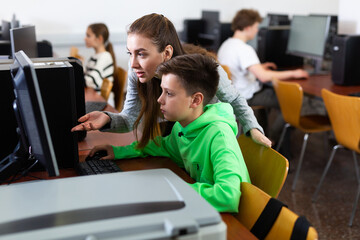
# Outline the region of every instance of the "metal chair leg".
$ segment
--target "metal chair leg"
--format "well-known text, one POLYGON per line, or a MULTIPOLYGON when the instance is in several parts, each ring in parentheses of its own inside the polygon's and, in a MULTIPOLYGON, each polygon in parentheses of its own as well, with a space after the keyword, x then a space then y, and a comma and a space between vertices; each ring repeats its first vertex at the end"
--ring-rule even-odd
POLYGON ((286 123, 283 128, 279 141, 277 145, 276 150, 278 152, 280 148, 282 143, 287 130, 291 125, 288 123, 286 123))
POLYGON ((302 164, 305 151, 309 135, 309 133, 307 133, 304 135, 304 139, 299 160, 298 167, 297 165, 296 173, 294 179, 294 181, 292 185, 292 191, 294 191, 295 190, 298 177, 302 164))
POLYGON ((356 176, 358 181, 358 184, 360 184, 360 175, 359 168, 357 160, 356 153, 357 152, 353 151, 352 150, 353 156, 355 167, 356 176))
POLYGON ((312 198, 312 200, 314 203, 317 199, 318 194, 324 179, 327 173, 330 166, 335 155, 337 149, 344 147, 341 145, 337 145, 335 146, 334 146, 329 159, 322 175, 320 181, 312 198))
POLYGON ((356 211, 357 206, 359 201, 360 193, 360 186, 359 184, 356 197, 354 203, 353 208, 349 222, 349 226, 351 227, 352 226, 356 211))

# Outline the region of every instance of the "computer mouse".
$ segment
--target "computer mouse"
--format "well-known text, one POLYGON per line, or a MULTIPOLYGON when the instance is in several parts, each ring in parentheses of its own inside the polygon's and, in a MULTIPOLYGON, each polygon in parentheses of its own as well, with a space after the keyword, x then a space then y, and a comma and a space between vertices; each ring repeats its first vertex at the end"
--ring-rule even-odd
POLYGON ((92 157, 88 156, 86 157, 85 161, 94 160, 99 160, 103 157, 108 155, 106 150, 103 150, 99 151, 95 152, 95 153, 92 157))

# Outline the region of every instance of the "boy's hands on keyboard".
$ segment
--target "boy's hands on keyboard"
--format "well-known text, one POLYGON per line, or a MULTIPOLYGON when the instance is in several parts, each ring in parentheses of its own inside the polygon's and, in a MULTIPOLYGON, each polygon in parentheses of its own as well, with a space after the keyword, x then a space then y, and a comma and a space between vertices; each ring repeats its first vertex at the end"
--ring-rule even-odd
POLYGON ((95 146, 90 152, 87 158, 85 159, 92 159, 95 157, 96 159, 103 160, 112 160, 115 158, 113 149, 111 145, 97 145, 99 146, 95 146))
POLYGON ((117 172, 121 171, 121 170, 112 159, 114 159, 114 153, 111 145, 100 145, 95 147, 90 151, 90 152, 88 156, 86 157, 85 162, 79 162, 77 166, 77 171, 79 175, 86 175, 101 174, 117 172))

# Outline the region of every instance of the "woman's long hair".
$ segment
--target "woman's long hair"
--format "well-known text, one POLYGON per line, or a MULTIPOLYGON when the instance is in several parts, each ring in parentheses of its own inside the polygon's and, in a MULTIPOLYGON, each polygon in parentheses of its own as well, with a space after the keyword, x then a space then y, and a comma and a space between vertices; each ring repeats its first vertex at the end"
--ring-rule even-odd
MULTIPOLYGON (((153 139, 157 136, 161 135, 161 130, 158 121, 161 116, 161 113, 159 105, 157 101, 161 94, 160 79, 153 77, 154 78, 145 83, 138 82, 137 86, 139 95, 142 105, 139 115, 134 124, 134 128, 137 136, 137 131, 141 121, 143 124, 142 136, 137 146, 139 148, 145 147, 149 140, 153 139)), ((174 48, 172 57, 185 54, 176 31, 171 21, 162 15, 153 13, 142 17, 133 22, 129 28, 128 34, 138 34, 144 37, 151 39, 152 43, 156 45, 159 53, 165 50, 166 46, 170 45, 174 48)))

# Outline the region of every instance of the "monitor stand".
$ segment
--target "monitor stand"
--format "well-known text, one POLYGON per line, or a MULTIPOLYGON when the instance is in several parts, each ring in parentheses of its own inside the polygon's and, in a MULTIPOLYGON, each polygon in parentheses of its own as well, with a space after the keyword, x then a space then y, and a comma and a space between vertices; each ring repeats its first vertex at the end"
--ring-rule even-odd
POLYGON ((13 152, 0 161, 0 184, 7 182, 7 183, 11 183, 14 179, 8 180, 11 176, 15 177, 17 174, 21 172, 21 176, 25 176, 30 170, 35 170, 34 166, 41 166, 38 164, 38 160, 33 157, 27 150, 20 139, 19 140, 19 141, 15 148, 13 152))
POLYGON ((324 65, 325 61, 322 59, 306 59, 305 62, 305 69, 303 69, 309 73, 309 75, 325 75, 329 74, 330 70, 328 67, 324 67, 324 65))

